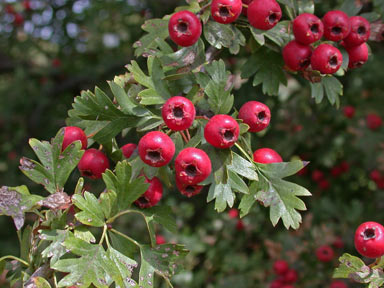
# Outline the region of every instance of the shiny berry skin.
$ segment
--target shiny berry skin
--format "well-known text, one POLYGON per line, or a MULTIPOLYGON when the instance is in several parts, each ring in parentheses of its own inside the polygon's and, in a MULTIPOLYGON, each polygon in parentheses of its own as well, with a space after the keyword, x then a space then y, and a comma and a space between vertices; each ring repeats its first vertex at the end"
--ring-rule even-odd
POLYGON ((177 179, 182 183, 191 185, 199 183, 203 181, 210 175, 212 167, 211 166, 211 162, 209 157, 203 150, 196 148, 190 147, 182 150, 177 156, 175 160, 175 170, 177 179))
POLYGON ((140 140, 138 145, 139 155, 142 161, 148 165, 154 167, 161 167, 167 165, 172 159, 174 155, 175 151, 175 146, 172 140, 169 136, 162 132, 156 131, 152 131, 143 136, 140 140))
POLYGON ((353 118, 355 114, 355 107, 351 106, 345 106, 343 109, 343 113, 346 118, 353 118))
POLYGON ((85 176, 94 179, 99 179, 101 178, 103 173, 109 168, 109 161, 105 154, 102 151, 92 148, 85 151, 78 165, 78 168, 82 176, 85 176))
POLYGON ((351 28, 350 32, 347 37, 343 40, 343 44, 345 47, 349 47, 356 46, 360 45, 368 40, 370 35, 370 23, 364 18, 360 16, 352 16, 354 17, 350 17, 350 22, 351 28))
POLYGON ((338 280, 334 280, 329 287, 332 288, 348 288, 348 286, 342 281, 338 280))
POLYGON ((341 52, 335 47, 329 44, 320 44, 314 51, 311 58, 311 65, 313 70, 317 70, 324 74, 332 74, 338 71, 342 64, 343 58, 341 52))
POLYGON ((122 152, 125 158, 129 159, 133 153, 134 151, 137 147, 137 145, 133 143, 128 143, 121 147, 122 152))
POLYGON ((201 35, 202 30, 202 26, 199 18, 193 13, 189 11, 185 10, 184 11, 180 11, 172 15, 169 21, 168 28, 170 37, 173 42, 180 46, 186 47, 191 46, 197 42, 201 35))
POLYGON ((348 52, 349 58, 349 62, 348 67, 351 69, 358 68, 362 66, 368 60, 368 56, 369 52, 368 47, 366 43, 362 43, 360 46, 347 47, 346 50, 348 52))
POLYGON ((288 43, 283 49, 282 53, 285 64, 290 70, 295 71, 304 70, 308 67, 310 63, 310 59, 312 54, 312 50, 310 46, 301 44, 294 40, 288 43))
POLYGON ((280 276, 281 276, 288 272, 289 268, 289 267, 288 263, 284 260, 276 260, 273 265, 273 267, 274 273, 280 276))
POLYGON ((375 130, 379 129, 382 125, 382 121, 381 117, 375 114, 369 114, 366 116, 366 120, 367 126, 370 130, 375 130))
POLYGON ((239 214, 239 213, 238 209, 232 208, 234 209, 230 209, 228 212, 228 214, 229 218, 234 219, 238 218, 239 214))
POLYGON ((271 117, 271 113, 269 107, 262 103, 257 101, 249 101, 242 105, 239 111, 238 118, 242 120, 246 124, 250 127, 248 132, 259 132, 267 128, 269 125, 271 117))
POLYGON ((234 22, 239 16, 241 14, 242 8, 242 1, 240 0, 213 0, 211 6, 211 13, 214 20, 219 23, 226 24, 234 22))
POLYGON ((175 96, 168 99, 162 108, 162 117, 167 127, 174 131, 179 131, 188 129, 192 125, 195 118, 196 112, 194 104, 188 99, 184 97, 180 96, 175 96))
MULTIPOLYGON (((248 8, 244 7, 242 9, 242 14, 245 16, 247 16, 248 8)), ((248 5, 254 0, 242 0, 242 3, 246 5, 248 5)))
POLYGON ((333 250, 330 246, 326 245, 325 245, 318 247, 316 250, 316 255, 317 259, 321 262, 328 262, 332 261, 335 255, 333 250))
POLYGON ((282 12, 280 7, 278 3, 274 0, 254 0, 249 4, 247 14, 248 20, 250 25, 258 29, 264 30, 268 30, 274 27, 278 23, 282 16, 282 12))
POLYGON ((354 242, 356 250, 363 256, 370 258, 378 258, 384 255, 384 228, 381 224, 374 222, 365 222, 358 227, 355 233, 354 242))
POLYGON ((155 206, 161 199, 162 197, 163 191, 163 187, 161 181, 156 177, 151 178, 153 179, 147 179, 149 178, 145 177, 145 182, 150 184, 148 188, 144 194, 134 202, 138 207, 143 208, 147 208, 155 206))
POLYGON ((324 27, 324 37, 329 40, 337 42, 347 37, 350 31, 350 25, 349 16, 345 13, 343 11, 337 10, 332 10, 334 11, 330 11, 325 14, 322 20, 324 27))
POLYGON ((263 148, 256 150, 253 154, 253 160, 258 163, 266 164, 282 162, 283 161, 281 156, 274 150, 269 148, 263 148))
POLYGON ((156 235, 156 243, 157 245, 161 245, 166 243, 166 240, 164 236, 160 235, 156 235))
POLYGON ((296 17, 293 22, 293 27, 292 25, 294 35, 296 41, 304 45, 308 45, 317 41, 320 40, 323 34, 324 30, 323 24, 320 19, 316 16, 312 14, 308 13, 303 13, 296 17))
POLYGON ((62 146, 62 151, 64 151, 67 147, 68 146, 75 141, 81 141, 82 146, 81 149, 86 149, 87 147, 87 137, 83 130, 81 128, 73 126, 68 126, 64 128, 64 136, 62 146))
POLYGON ((233 146, 238 139, 239 133, 240 132, 239 125, 233 117, 223 114, 219 114, 212 117, 208 122, 205 127, 204 132, 204 136, 207 142, 213 146, 217 148, 223 149, 228 148, 233 146))
POLYGON ((200 193, 204 186, 195 184, 190 184, 184 183, 179 180, 180 179, 176 177, 176 185, 178 189, 181 194, 188 197, 189 198, 194 196, 200 193))
POLYGON ((284 282, 291 284, 297 282, 298 278, 298 274, 296 270, 292 269, 291 269, 283 276, 284 282))

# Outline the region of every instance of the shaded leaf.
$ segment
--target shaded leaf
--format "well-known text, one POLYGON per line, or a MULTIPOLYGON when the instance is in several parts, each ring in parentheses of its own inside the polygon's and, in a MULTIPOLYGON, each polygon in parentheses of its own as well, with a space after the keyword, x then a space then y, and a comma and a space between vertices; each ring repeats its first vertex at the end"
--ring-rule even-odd
POLYGON ((72 197, 73 204, 82 211, 75 214, 76 219, 82 223, 89 226, 101 227, 105 224, 103 211, 100 204, 95 196, 89 192, 85 191, 84 196, 79 195, 77 194, 72 197))

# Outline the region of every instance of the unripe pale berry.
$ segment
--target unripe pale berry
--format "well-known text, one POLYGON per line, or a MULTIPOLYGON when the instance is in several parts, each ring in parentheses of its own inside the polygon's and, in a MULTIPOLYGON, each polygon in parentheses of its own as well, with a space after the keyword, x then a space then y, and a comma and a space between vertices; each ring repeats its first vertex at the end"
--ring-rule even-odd
POLYGON ((206 153, 202 150, 197 148, 190 147, 182 150, 178 155, 175 160, 175 170, 177 179, 179 180, 181 184, 187 184, 191 185, 199 183, 203 181, 210 175, 211 171, 211 163, 210 159, 206 153))
POLYGON ((321 262, 328 262, 332 261, 334 257, 334 253, 333 249, 329 246, 328 245, 324 245, 319 247, 316 249, 316 255, 317 259, 321 262))
POLYGON ((350 22, 351 28, 350 32, 347 37, 343 40, 343 44, 345 47, 349 47, 356 46, 360 45, 368 40, 370 35, 370 23, 364 18, 360 16, 352 16, 354 17, 350 17, 350 22))
POLYGON ((381 117, 376 114, 371 113, 366 116, 366 120, 367 126, 370 130, 375 130, 379 129, 382 125, 382 121, 381 117))
POLYGON ((343 58, 341 52, 335 47, 329 44, 320 44, 314 51, 311 57, 311 63, 312 69, 320 71, 320 73, 325 74, 332 74, 338 71, 342 64, 343 58))
POLYGON ((267 128, 269 125, 271 117, 270 109, 264 104, 260 102, 256 101, 247 102, 240 108, 238 116, 239 119, 243 120, 243 122, 249 126, 249 132, 259 132, 267 128))
POLYGON ((122 152, 125 158, 130 158, 134 151, 137 147, 137 145, 133 143, 128 143, 121 147, 122 152))
POLYGON ((176 177, 176 185, 180 193, 189 198, 194 196, 200 193, 204 186, 199 185, 195 184, 190 184, 184 183, 176 177))
POLYGON ((381 224, 374 222, 365 222, 358 227, 355 233, 354 242, 356 250, 363 256, 370 258, 378 258, 384 255, 384 228, 381 224))
POLYGON ((213 0, 211 6, 211 13, 214 20, 219 23, 226 24, 234 22, 239 16, 241 14, 242 8, 242 1, 240 0, 213 0))
POLYGON ((178 45, 185 47, 191 46, 197 42, 201 35, 202 30, 202 26, 199 18, 193 13, 187 10, 183 10, 176 13, 172 15, 169 21, 168 27, 170 38, 178 45))
POLYGON ((253 160, 258 163, 266 164, 282 162, 283 161, 281 156, 274 150, 269 148, 261 148, 257 150, 256 150, 253 155, 253 160))
POLYGON ((63 152, 66 148, 68 146, 75 141, 81 141, 82 145, 81 149, 86 149, 87 147, 87 137, 83 130, 81 128, 73 126, 68 126, 64 128, 64 136, 62 146, 62 150, 63 152))
POLYGON ((369 53, 367 44, 366 43, 362 43, 361 45, 351 47, 347 47, 346 50, 348 52, 349 58, 349 62, 348 67, 351 69, 358 68, 362 66, 368 59, 368 53, 369 53))
POLYGON ((250 25, 258 29, 264 30, 268 30, 274 27, 278 23, 282 16, 282 12, 280 7, 278 3, 274 0, 254 0, 249 4, 247 14, 248 20, 250 25))
POLYGON ((323 24, 320 19, 316 16, 312 14, 308 13, 303 13, 298 16, 294 19, 292 28, 296 41, 305 45, 308 45, 317 41, 320 40, 323 34, 324 30, 323 24))
POLYGON ((290 70, 294 71, 305 70, 310 64, 310 60, 312 53, 312 48, 308 45, 304 45, 294 40, 288 43, 283 49, 283 57, 285 64, 290 70))
POLYGON ((276 274, 281 276, 288 272, 289 268, 289 267, 288 263, 284 260, 276 260, 273 265, 273 269, 275 273, 276 274))
POLYGON ((147 208, 155 206, 161 199, 162 197, 163 191, 163 187, 161 181, 156 177, 151 178, 153 179, 147 179, 149 178, 145 177, 145 182, 150 184, 148 188, 144 194, 138 199, 133 203, 141 208, 147 208))
POLYGON ((334 11, 330 11, 325 14, 322 20, 324 27, 324 36, 329 40, 337 42, 347 37, 350 32, 350 25, 349 16, 345 13, 343 11, 337 10, 332 10, 334 11))
POLYGON ((158 131, 152 131, 143 136, 140 140, 138 145, 139 155, 142 161, 148 165, 154 167, 161 167, 167 165, 172 159, 174 155, 175 151, 175 146, 172 140, 169 136, 162 132, 158 131))
POLYGON ((239 133, 240 132, 239 125, 235 119, 230 116, 222 114, 220 114, 212 117, 208 122, 205 127, 204 132, 204 136, 207 142, 213 146, 217 148, 223 149, 228 148, 233 146, 238 139, 239 133))
POLYGON ((168 99, 162 108, 162 117, 164 121, 168 128, 175 131, 179 131, 188 129, 192 125, 195 118, 196 113, 194 104, 187 98, 180 96, 175 96, 168 99))
POLYGON ((78 165, 78 168, 82 176, 85 176, 93 179, 97 179, 101 178, 103 173, 109 168, 109 161, 105 154, 102 151, 92 148, 85 151, 78 165))

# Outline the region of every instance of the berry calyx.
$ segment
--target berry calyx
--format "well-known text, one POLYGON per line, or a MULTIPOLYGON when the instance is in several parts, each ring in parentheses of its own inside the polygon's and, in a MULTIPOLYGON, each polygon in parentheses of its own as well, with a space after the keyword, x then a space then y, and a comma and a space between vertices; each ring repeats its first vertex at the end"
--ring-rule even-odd
POLYGON ((64 128, 64 136, 62 144, 62 151, 64 151, 69 145, 75 141, 81 141, 82 145, 81 149, 86 149, 87 147, 88 142, 87 141, 87 137, 83 130, 81 128, 73 126, 68 126, 64 128))
POLYGON ((332 261, 334 257, 334 253, 333 249, 329 246, 328 245, 324 245, 319 247, 316 249, 316 256, 319 261, 324 262, 328 262, 332 261))
POLYGON ((364 18, 360 16, 354 16, 349 19, 351 27, 350 33, 348 35, 343 41, 343 45, 346 47, 351 47, 360 45, 368 40, 370 35, 370 23, 364 18))
POLYGON ((142 161, 148 165, 154 167, 161 167, 167 165, 172 159, 175 153, 175 146, 172 140, 169 136, 162 132, 158 131, 152 131, 143 136, 140 140, 138 145, 139 155, 142 161))
POLYGON ((201 35, 202 30, 202 26, 200 21, 198 17, 193 13, 187 10, 183 10, 176 13, 172 15, 169 21, 168 28, 170 37, 173 42, 180 46, 186 47, 191 46, 197 42, 201 35))
POLYGON ((128 143, 121 147, 122 152, 125 158, 129 159, 133 153, 134 151, 137 147, 137 145, 133 143, 128 143))
POLYGON ((163 191, 163 187, 161 181, 156 177, 151 178, 153 179, 147 179, 149 178, 145 177, 145 182, 150 184, 148 188, 144 194, 134 202, 138 207, 143 208, 147 208, 155 206, 161 199, 162 197, 163 191))
POLYGON ((195 118, 196 113, 194 104, 188 99, 184 97, 180 96, 175 96, 168 99, 162 108, 162 117, 164 121, 168 128, 175 131, 179 131, 188 129, 192 125, 195 118))
POLYGON ((330 286, 330 288, 348 288, 348 286, 342 281, 338 280, 334 280, 334 282, 333 280, 330 286))
POLYGON ((181 182, 177 176, 176 179, 176 185, 178 189, 181 194, 188 197, 189 198, 194 196, 200 193, 204 186, 195 184, 190 184, 181 182))
POLYGON ((303 13, 298 16, 294 19, 292 28, 296 41, 304 45, 308 45, 317 41, 320 40, 323 34, 324 30, 323 24, 320 19, 316 16, 312 14, 308 13, 303 13))
POLYGON ((273 265, 273 269, 275 273, 276 274, 280 276, 281 276, 288 272, 289 268, 289 267, 288 263, 284 260, 276 260, 273 265))
POLYGON ((375 114, 371 113, 366 116, 366 120, 367 126, 370 130, 378 130, 382 125, 382 121, 381 117, 375 114))
POLYGON ((343 11, 337 10, 332 10, 334 11, 330 11, 325 14, 322 20, 324 27, 324 36, 329 40, 337 42, 347 37, 350 32, 350 25, 349 16, 345 13, 343 11))
POLYGON ((199 183, 203 181, 210 175, 211 171, 211 162, 209 157, 203 150, 196 148, 190 147, 182 150, 178 155, 175 160, 175 170, 177 179, 183 184, 187 184, 191 185, 199 183))
POLYGON ((310 46, 301 44, 294 40, 288 43, 283 49, 282 53, 285 64, 290 70, 295 71, 305 70, 310 64, 310 59, 312 54, 312 50, 310 46))
POLYGON ((213 0, 211 6, 211 13, 214 20, 219 23, 226 24, 234 22, 239 16, 241 14, 242 10, 242 1, 240 0, 213 0))
POLYGON ((274 0, 254 0, 249 4, 247 13, 247 17, 250 25, 258 29, 264 30, 268 30, 274 27, 280 20, 282 16, 282 12, 280 7, 278 3, 274 0))
POLYGON ((366 43, 362 43, 361 45, 350 47, 346 47, 346 51, 348 52, 349 58, 349 62, 348 67, 351 69, 358 68, 362 66, 368 59, 368 53, 369 55, 368 47, 366 43))
POLYGON ((217 148, 223 149, 228 148, 233 146, 237 140, 240 132, 239 125, 235 119, 230 116, 222 114, 220 114, 212 117, 208 122, 205 127, 204 132, 204 136, 207 142, 213 146, 217 148))
POLYGON ((343 58, 341 52, 335 47, 329 44, 320 44, 314 51, 311 58, 311 65, 314 70, 318 70, 323 74, 332 74, 338 71, 342 64, 343 58))
POLYGON ((378 258, 384 255, 384 227, 380 224, 376 222, 365 222, 358 227, 355 233, 354 242, 356 250, 363 256, 370 258, 378 258))
POLYGON ((269 148, 263 148, 256 150, 253 154, 253 160, 258 163, 266 164, 282 162, 283 161, 281 156, 274 150, 269 148))
POLYGON ((239 119, 243 120, 243 122, 249 126, 249 132, 259 132, 267 128, 269 125, 271 117, 271 113, 269 107, 262 103, 257 101, 248 101, 240 108, 238 116, 239 119))
POLYGON ((101 178, 103 173, 109 168, 109 161, 105 154, 102 151, 92 148, 85 151, 78 165, 78 168, 82 176, 85 176, 94 179, 99 179, 101 178))
POLYGON ((355 107, 348 105, 350 106, 345 106, 343 109, 343 113, 346 118, 353 118, 355 114, 355 107))

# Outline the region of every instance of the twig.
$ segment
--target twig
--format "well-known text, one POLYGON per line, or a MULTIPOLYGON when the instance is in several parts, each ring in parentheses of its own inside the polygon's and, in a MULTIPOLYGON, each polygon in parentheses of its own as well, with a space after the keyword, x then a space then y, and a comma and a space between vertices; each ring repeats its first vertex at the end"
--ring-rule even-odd
POLYGON ((189 142, 183 131, 179 131, 180 134, 186 143, 188 143, 189 142))

